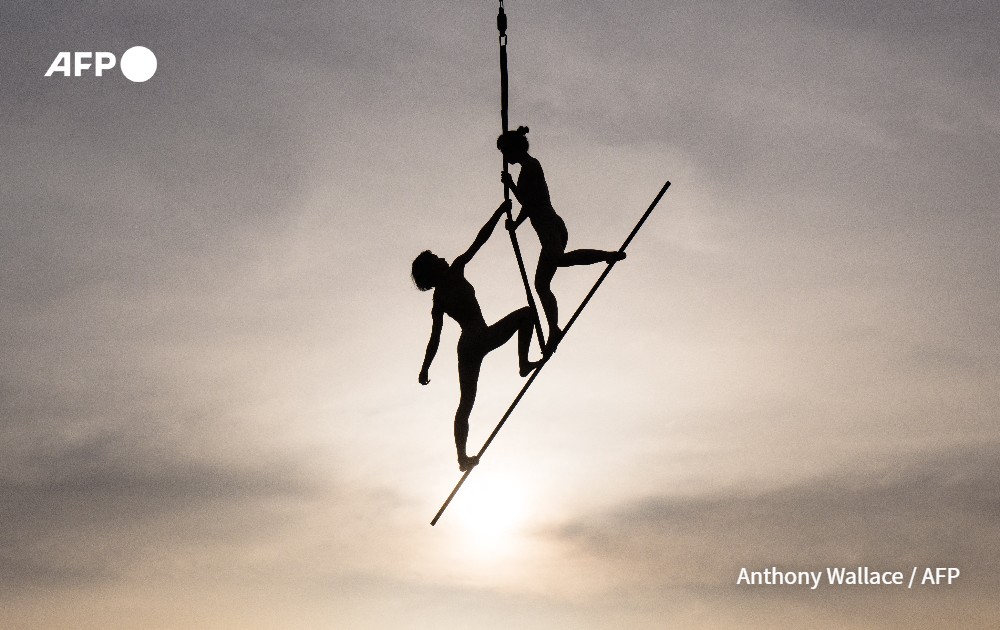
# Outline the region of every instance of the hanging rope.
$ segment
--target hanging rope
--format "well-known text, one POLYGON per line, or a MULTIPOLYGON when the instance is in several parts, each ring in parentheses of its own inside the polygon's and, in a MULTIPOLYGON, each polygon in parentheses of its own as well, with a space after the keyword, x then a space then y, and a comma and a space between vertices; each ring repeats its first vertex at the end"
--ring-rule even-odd
MULTIPOLYGON (((503 0, 500 0, 500 6, 497 18, 497 26, 499 34, 501 82, 501 108, 502 130, 505 134, 509 129, 508 117, 508 86, 507 53, 506 49, 507 39, 506 31, 507 27, 507 20, 503 5, 503 0)), ((530 286, 516 235, 514 230, 508 230, 527 298, 528 304, 534 315, 535 332, 539 343, 539 347, 544 350, 545 342, 539 315, 530 286)), ((505 180, 504 185, 504 200, 510 200, 510 190, 505 180)), ((509 164, 504 157, 503 164, 503 174, 507 175, 509 171, 509 164)), ((510 207, 507 211, 507 220, 512 222, 513 216, 510 207)))
MULTIPOLYGON (((554 354, 550 354, 543 359, 541 363, 530 376, 481 448, 477 456, 480 460, 489 446, 535 379, 549 360, 554 354)), ((563 330, 563 339, 589 302, 616 263, 611 261, 593 286, 568 322, 563 330)), ((661 189, 651 204, 639 220, 618 251, 624 252, 671 184, 668 180, 661 189)), ((432 520, 431 525, 435 525, 460 488, 475 467, 467 469, 432 520)))

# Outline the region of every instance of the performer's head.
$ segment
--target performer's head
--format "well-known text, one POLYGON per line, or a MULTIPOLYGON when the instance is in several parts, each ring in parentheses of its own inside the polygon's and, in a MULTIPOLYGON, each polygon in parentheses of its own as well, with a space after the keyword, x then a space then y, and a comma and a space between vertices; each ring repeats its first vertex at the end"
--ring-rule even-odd
POLYGON ((518 163, 523 155, 527 154, 529 146, 528 140, 526 136, 529 130, 527 126, 521 126, 514 130, 505 132, 498 137, 497 142, 497 148, 501 151, 508 162, 514 163, 518 163))
POLYGON ((434 254, 427 249, 418 255, 414 260, 412 264, 411 276, 414 283, 417 288, 422 291, 426 291, 436 287, 442 277, 447 270, 449 266, 446 260, 434 254))

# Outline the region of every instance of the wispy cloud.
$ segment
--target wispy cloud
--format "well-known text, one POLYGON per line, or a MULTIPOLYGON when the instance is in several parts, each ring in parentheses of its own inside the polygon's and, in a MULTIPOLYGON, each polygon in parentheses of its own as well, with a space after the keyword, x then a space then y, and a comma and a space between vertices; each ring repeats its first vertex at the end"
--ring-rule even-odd
MULTIPOLYGON (((930 615, 912 627, 933 627, 939 618, 927 601, 939 601, 926 590, 890 596, 867 589, 826 589, 821 593, 806 593, 794 589, 737 587, 735 583, 741 566, 753 570, 776 567, 786 570, 822 570, 828 566, 864 567, 910 572, 913 567, 960 567, 963 581, 948 589, 946 596, 953 606, 959 600, 969 607, 969 620, 989 614, 979 599, 998 588, 1000 517, 1000 448, 995 443, 973 448, 869 462, 856 472, 825 475, 769 491, 734 490, 700 496, 653 496, 609 512, 570 522, 549 534, 577 554, 604 564, 605 588, 614 593, 629 592, 648 608, 666 607, 663 597, 692 597, 732 611, 743 605, 755 610, 790 601, 839 612, 849 619, 851 609, 864 601, 866 618, 890 623, 904 601, 930 615), (892 603, 884 615, 868 605, 874 600, 892 603)), ((788 620, 802 619, 801 611, 789 613, 788 620)), ((790 627, 775 619, 776 626, 790 627)))

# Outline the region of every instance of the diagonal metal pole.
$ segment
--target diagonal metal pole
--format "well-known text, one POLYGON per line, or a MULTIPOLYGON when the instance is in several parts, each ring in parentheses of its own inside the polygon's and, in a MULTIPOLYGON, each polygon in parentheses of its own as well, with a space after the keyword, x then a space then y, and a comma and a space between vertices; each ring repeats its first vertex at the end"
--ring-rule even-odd
MULTIPOLYGON (((507 53, 506 48, 507 38, 506 34, 507 22, 502 0, 500 0, 500 6, 497 18, 497 27, 499 32, 501 83, 501 108, 502 130, 505 134, 509 130, 508 113, 508 84, 507 53)), ((508 230, 527 298, 528 304, 534 315, 535 330, 540 348, 544 349, 545 341, 541 325, 540 316, 531 289, 516 235, 514 230, 508 230)), ((510 190, 505 180, 504 185, 504 194, 505 200, 510 200, 510 190)), ((503 164, 503 172, 506 178, 509 173, 509 164, 504 157, 503 164)), ((513 218, 511 210, 507 209, 507 220, 512 222, 513 218)))
MULTIPOLYGON (((535 379, 553 355, 549 354, 543 358, 540 365, 534 370, 481 448, 478 454, 480 460, 487 449, 499 432, 535 379)), ((611 261, 603 272, 574 313, 563 330, 563 340, 567 333, 616 263, 611 261)), ((667 181, 621 246, 618 251, 623 253, 672 183, 667 181)), ((432 520, 430 524, 434 526, 475 467, 465 471, 432 520)))

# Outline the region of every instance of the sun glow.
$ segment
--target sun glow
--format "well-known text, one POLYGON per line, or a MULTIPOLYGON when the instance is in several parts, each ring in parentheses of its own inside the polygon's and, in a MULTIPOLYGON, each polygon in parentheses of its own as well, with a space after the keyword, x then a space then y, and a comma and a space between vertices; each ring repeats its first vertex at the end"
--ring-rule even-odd
POLYGON ((521 528, 524 524, 526 513, 525 485, 508 475, 504 476, 491 474, 486 471, 477 471, 479 478, 471 479, 467 482, 461 502, 456 501, 455 516, 471 545, 475 546, 480 554, 488 556, 502 556, 511 553, 517 545, 521 528))

